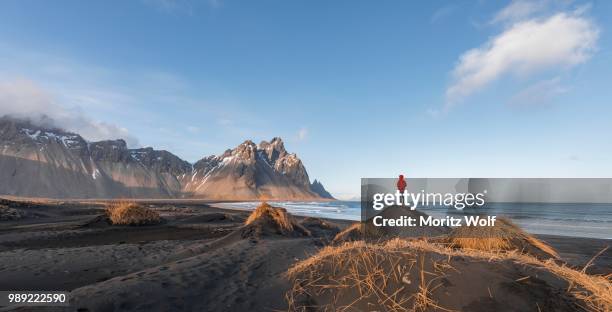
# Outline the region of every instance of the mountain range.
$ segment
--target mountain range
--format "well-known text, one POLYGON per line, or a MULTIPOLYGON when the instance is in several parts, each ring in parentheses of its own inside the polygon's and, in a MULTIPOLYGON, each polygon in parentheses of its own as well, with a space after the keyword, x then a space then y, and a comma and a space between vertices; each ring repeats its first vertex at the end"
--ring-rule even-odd
POLYGON ((248 140, 218 156, 213 155, 203 158, 192 164, 167 151, 144 148, 130 149, 122 139, 93 142, 87 141, 78 134, 53 127, 36 124, 28 120, 5 116, 0 118, 0 194, 18 196, 60 198, 197 198, 219 200, 257 200, 266 199, 299 200, 334 199, 317 179, 311 183, 305 167, 296 154, 287 152, 281 137, 257 144, 248 140))

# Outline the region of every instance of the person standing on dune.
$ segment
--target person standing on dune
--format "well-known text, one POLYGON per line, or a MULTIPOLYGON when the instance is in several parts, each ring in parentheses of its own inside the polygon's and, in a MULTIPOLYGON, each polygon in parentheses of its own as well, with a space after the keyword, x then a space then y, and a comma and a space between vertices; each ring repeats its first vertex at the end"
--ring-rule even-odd
MULTIPOLYGON (((401 195, 402 194, 405 192, 405 191, 407 184, 405 180, 403 175, 399 175, 399 178, 397 184, 397 188, 401 195)), ((402 196, 398 197, 401 198, 401 197, 402 196)))

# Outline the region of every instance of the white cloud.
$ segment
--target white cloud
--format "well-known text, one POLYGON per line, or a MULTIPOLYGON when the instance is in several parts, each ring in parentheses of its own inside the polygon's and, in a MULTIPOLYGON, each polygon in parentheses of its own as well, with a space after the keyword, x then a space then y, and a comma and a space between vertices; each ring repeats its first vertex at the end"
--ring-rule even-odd
POLYGON ((127 129, 108 123, 94 120, 85 115, 79 107, 75 107, 70 109, 58 104, 55 100, 53 95, 47 92, 33 82, 27 80, 19 79, 18 80, 4 81, 0 81, 0 116, 7 115, 22 118, 27 118, 36 123, 59 128, 78 133, 88 140, 93 141, 122 138, 132 147, 139 146, 138 140, 130 135, 127 129))
POLYGON ((544 10, 548 2, 548 1, 520 0, 514 0, 507 6, 501 10, 495 15, 491 21, 491 23, 514 22, 527 18, 540 11, 544 10))
POLYGON ((297 137, 299 141, 305 140, 307 138, 308 134, 308 129, 304 128, 301 128, 298 132, 297 137))
POLYGON ((505 75, 510 74, 525 76, 549 70, 567 69, 584 62, 594 53, 599 35, 599 31, 596 25, 589 19, 583 16, 585 10, 577 10, 573 12, 561 12, 545 18, 534 18, 514 23, 480 47, 469 50, 461 56, 453 71, 453 81, 446 91, 446 99, 445 112, 464 98, 481 89, 490 83, 505 75))

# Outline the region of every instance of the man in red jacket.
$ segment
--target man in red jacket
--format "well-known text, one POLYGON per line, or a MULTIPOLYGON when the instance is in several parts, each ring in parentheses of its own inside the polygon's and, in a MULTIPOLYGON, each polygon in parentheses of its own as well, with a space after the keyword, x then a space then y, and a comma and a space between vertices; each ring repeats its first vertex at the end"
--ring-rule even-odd
POLYGON ((402 193, 405 191, 407 185, 404 179, 404 177, 403 175, 399 175, 399 178, 397 183, 397 187, 401 194, 402 193))
POLYGON ((400 193, 403 194, 406 188, 407 184, 405 180, 403 175, 399 175, 399 178, 397 184, 397 188, 400 193))
MULTIPOLYGON (((399 178, 397 182, 397 188, 400 194, 402 194, 403 194, 406 188, 407 184, 405 180, 403 175, 399 175, 399 178)), ((402 196, 400 195, 399 199, 398 197, 400 204, 402 196)))

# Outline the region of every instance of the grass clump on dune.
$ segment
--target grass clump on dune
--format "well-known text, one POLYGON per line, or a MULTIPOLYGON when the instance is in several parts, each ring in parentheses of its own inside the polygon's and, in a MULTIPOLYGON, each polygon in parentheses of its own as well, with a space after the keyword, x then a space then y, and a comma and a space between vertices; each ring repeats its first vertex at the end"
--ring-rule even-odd
POLYGON ((454 228, 445 241, 451 247, 455 248, 481 250, 486 251, 505 251, 516 250, 542 258, 559 258, 557 252, 550 246, 524 231, 507 219, 499 218, 494 226, 489 227, 473 226, 465 226, 454 228))
POLYGON ((309 236, 311 235, 310 231, 296 221, 294 217, 287 213, 286 209, 278 207, 271 206, 265 202, 262 202, 249 216, 245 222, 245 226, 250 227, 259 227, 258 232, 268 232, 272 231, 282 235, 302 235, 309 236))
MULTIPOLYGON (((311 257, 296 264, 288 270, 287 277, 293 281, 293 288, 285 295, 291 310, 300 311, 309 311, 313 309, 323 311, 357 311, 368 310, 374 307, 386 311, 442 311, 457 310, 457 306, 448 307, 438 300, 449 296, 447 292, 450 288, 445 288, 444 280, 454 275, 458 279, 469 278, 456 268, 468 258, 471 266, 492 263, 497 268, 507 268, 506 274, 512 273, 516 270, 533 274, 534 279, 550 274, 557 280, 566 281, 558 296, 568 296, 576 299, 575 307, 588 311, 609 311, 612 304, 612 276, 590 275, 581 270, 574 269, 551 259, 543 260, 516 250, 505 252, 452 248, 445 244, 424 240, 393 239, 385 242, 369 243, 362 241, 349 242, 336 246, 327 246, 311 257), (509 268, 507 263, 514 263, 515 266, 509 268)), ((558 299, 537 297, 537 300, 553 300, 557 305, 548 309, 564 307, 564 311, 573 309, 558 299)), ((540 283, 524 287, 529 291, 530 287, 539 287, 540 283)), ((521 304, 529 304, 528 298, 521 304)), ((519 278, 514 284, 526 278, 519 278)), ((544 291, 547 286, 543 286, 540 290, 544 291)), ((475 297, 482 297, 475 292, 475 297)), ((489 296, 493 297, 489 289, 489 296)), ((538 310, 534 303, 534 310, 538 310)))
POLYGON ((363 241, 354 241, 335 246, 327 246, 314 256, 298 263, 287 271, 287 276, 294 281, 293 288, 285 295, 291 311, 364 311, 374 309, 382 311, 423 311, 430 310, 451 311, 439 305, 433 298, 432 294, 440 285, 440 279, 444 277, 444 271, 450 267, 445 265, 445 260, 434 260, 419 254, 377 244, 370 244, 363 241))
POLYGON ((612 303, 612 275, 591 275, 586 273, 587 264, 584 269, 581 270, 570 267, 553 259, 540 259, 516 249, 505 252, 499 252, 494 250, 460 249, 451 248, 445 245, 424 241, 409 241, 396 239, 386 243, 386 247, 401 248, 409 248, 413 249, 433 252, 446 255, 450 257, 456 256, 465 257, 470 257, 476 259, 485 259, 488 261, 502 261, 509 260, 515 263, 544 269, 552 273, 568 282, 567 292, 576 298, 582 300, 585 305, 581 307, 587 311, 598 311, 607 312, 611 311, 612 303))
POLYGON ((112 224, 119 225, 143 225, 156 224, 161 222, 161 217, 157 212, 133 202, 122 201, 122 202, 113 203, 108 205, 107 204, 106 213, 112 224))

